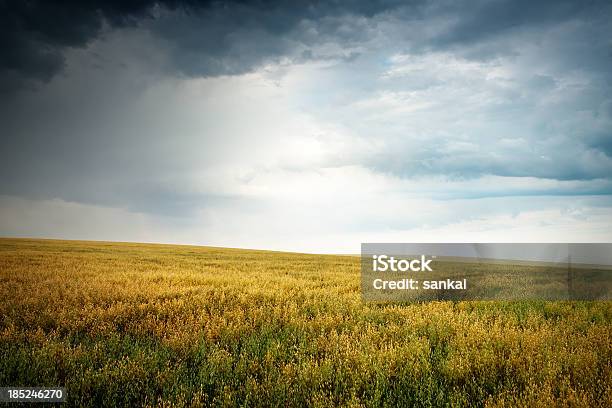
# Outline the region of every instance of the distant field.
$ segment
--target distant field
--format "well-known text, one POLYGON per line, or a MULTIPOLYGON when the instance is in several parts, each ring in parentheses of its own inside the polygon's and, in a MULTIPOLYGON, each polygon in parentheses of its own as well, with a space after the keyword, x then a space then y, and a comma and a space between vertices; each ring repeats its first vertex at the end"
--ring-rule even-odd
POLYGON ((65 386, 71 406, 203 406, 528 406, 612 406, 612 301, 431 302, 389 305, 362 302, 360 291, 360 259, 353 256, 328 256, 184 246, 0 239, 0 386, 65 386))

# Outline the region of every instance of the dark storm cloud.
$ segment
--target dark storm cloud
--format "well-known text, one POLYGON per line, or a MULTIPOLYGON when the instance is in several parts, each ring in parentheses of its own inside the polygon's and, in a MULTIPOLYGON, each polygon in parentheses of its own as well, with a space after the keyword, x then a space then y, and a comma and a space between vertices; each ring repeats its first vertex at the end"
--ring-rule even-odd
POLYGON ((150 13, 153 6, 158 3, 163 3, 165 7, 175 8, 178 2, 171 0, 156 2, 148 0, 126 1, 49 1, 39 0, 21 1, 1 0, 0 5, 0 74, 6 78, 48 80, 61 70, 64 64, 64 52, 67 47, 83 47, 99 35, 105 23, 113 27, 118 27, 135 24, 142 19, 151 17, 150 13))
POLYGON ((299 21, 346 13, 369 17, 389 7, 390 2, 316 2, 232 1, 165 0, 112 1, 19 1, 1 0, 0 5, 0 74, 7 78, 19 77, 46 81, 62 69, 64 62, 63 53, 67 47, 82 47, 99 36, 105 24, 112 28, 146 24, 171 11, 181 10, 176 17, 165 18, 150 27, 181 51, 203 53, 209 63, 195 62, 189 54, 177 60, 180 70, 193 74, 209 75, 242 72, 250 68, 254 62, 268 56, 277 56, 286 51, 277 45, 270 46, 263 41, 248 55, 233 55, 231 48, 234 31, 243 29, 243 33, 263 33, 261 39, 266 40, 275 39, 291 30, 299 21))
MULTIPOLYGON (((335 43, 342 47, 363 43, 377 29, 375 23, 370 25, 371 32, 357 18, 371 19, 382 14, 395 15, 406 24, 405 43, 394 44, 400 49, 406 45, 413 49, 432 49, 474 44, 513 30, 556 23, 571 19, 587 19, 606 16, 606 2, 502 1, 433 3, 420 1, 402 2, 394 0, 368 1, 300 1, 296 2, 252 1, 145 0, 131 1, 14 1, 2 0, 0 4, 0 72, 6 85, 8 79, 28 78, 46 81, 63 69, 64 51, 69 47, 83 47, 100 35, 105 25, 110 27, 141 26, 168 43, 176 70, 188 76, 210 76, 245 73, 272 59, 287 56, 294 59, 319 57, 308 48, 323 43, 335 43), (447 27, 425 38, 411 26, 411 22, 435 22, 437 18, 446 21, 447 27), (351 21, 339 19, 346 16, 354 17, 351 21)), ((504 50, 477 50, 485 55, 504 50)))
POLYGON ((546 1, 515 0, 511 1, 492 1, 458 2, 444 13, 451 17, 452 22, 449 30, 433 39, 431 44, 438 47, 474 43, 495 36, 501 35, 516 29, 534 26, 540 27, 550 24, 554 24, 571 19, 582 18, 591 18, 604 9, 607 2, 601 1, 546 1))
POLYGON ((339 49, 333 57, 344 60, 353 59, 360 53, 352 47, 383 48, 387 53, 402 52, 415 53, 449 49, 471 59, 484 60, 500 55, 517 53, 515 44, 508 43, 519 34, 526 34, 571 22, 586 22, 583 33, 575 38, 568 38, 566 62, 569 66, 591 70, 604 71, 611 68, 612 51, 602 29, 609 29, 609 17, 612 7, 605 1, 471 1, 429 2, 419 0, 407 2, 388 1, 310 2, 279 2, 275 1, 214 3, 205 7, 190 7, 167 13, 162 11, 153 19, 147 20, 144 25, 154 35, 167 42, 176 70, 188 76, 209 76, 242 74, 253 70, 270 61, 274 62, 284 57, 294 62, 306 59, 325 59, 331 56, 318 48, 324 45, 336 45, 339 49), (392 20, 396 26, 390 29, 384 23, 392 20))

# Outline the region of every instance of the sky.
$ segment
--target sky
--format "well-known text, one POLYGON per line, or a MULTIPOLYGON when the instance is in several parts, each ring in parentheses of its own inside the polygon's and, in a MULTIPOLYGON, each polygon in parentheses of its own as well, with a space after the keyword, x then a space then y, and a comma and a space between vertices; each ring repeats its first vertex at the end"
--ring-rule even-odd
POLYGON ((0 2, 0 236, 175 243, 325 253, 358 253, 362 242, 612 242, 612 3, 604 1, 296 1, 91 1, 0 2))

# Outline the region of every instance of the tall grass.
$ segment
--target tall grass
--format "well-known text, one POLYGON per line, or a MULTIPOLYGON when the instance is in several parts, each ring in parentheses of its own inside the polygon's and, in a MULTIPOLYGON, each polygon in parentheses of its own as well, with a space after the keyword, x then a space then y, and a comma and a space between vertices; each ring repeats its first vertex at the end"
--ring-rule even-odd
POLYGON ((361 299, 358 257, 308 255, 201 247, 2 239, 0 245, 0 386, 66 386, 69 406, 372 406, 612 406, 612 302, 432 302, 405 304, 364 303, 361 299))

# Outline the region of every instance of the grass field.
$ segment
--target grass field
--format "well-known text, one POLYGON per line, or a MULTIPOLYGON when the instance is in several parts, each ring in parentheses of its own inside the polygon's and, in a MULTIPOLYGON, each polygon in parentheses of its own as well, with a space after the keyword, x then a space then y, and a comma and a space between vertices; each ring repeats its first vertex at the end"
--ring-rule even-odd
POLYGON ((0 239, 0 386, 66 386, 69 405, 174 406, 194 405, 233 406, 533 406, 612 406, 612 302, 430 302, 395 305, 362 302, 360 291, 359 257, 310 255, 202 247, 0 239))

